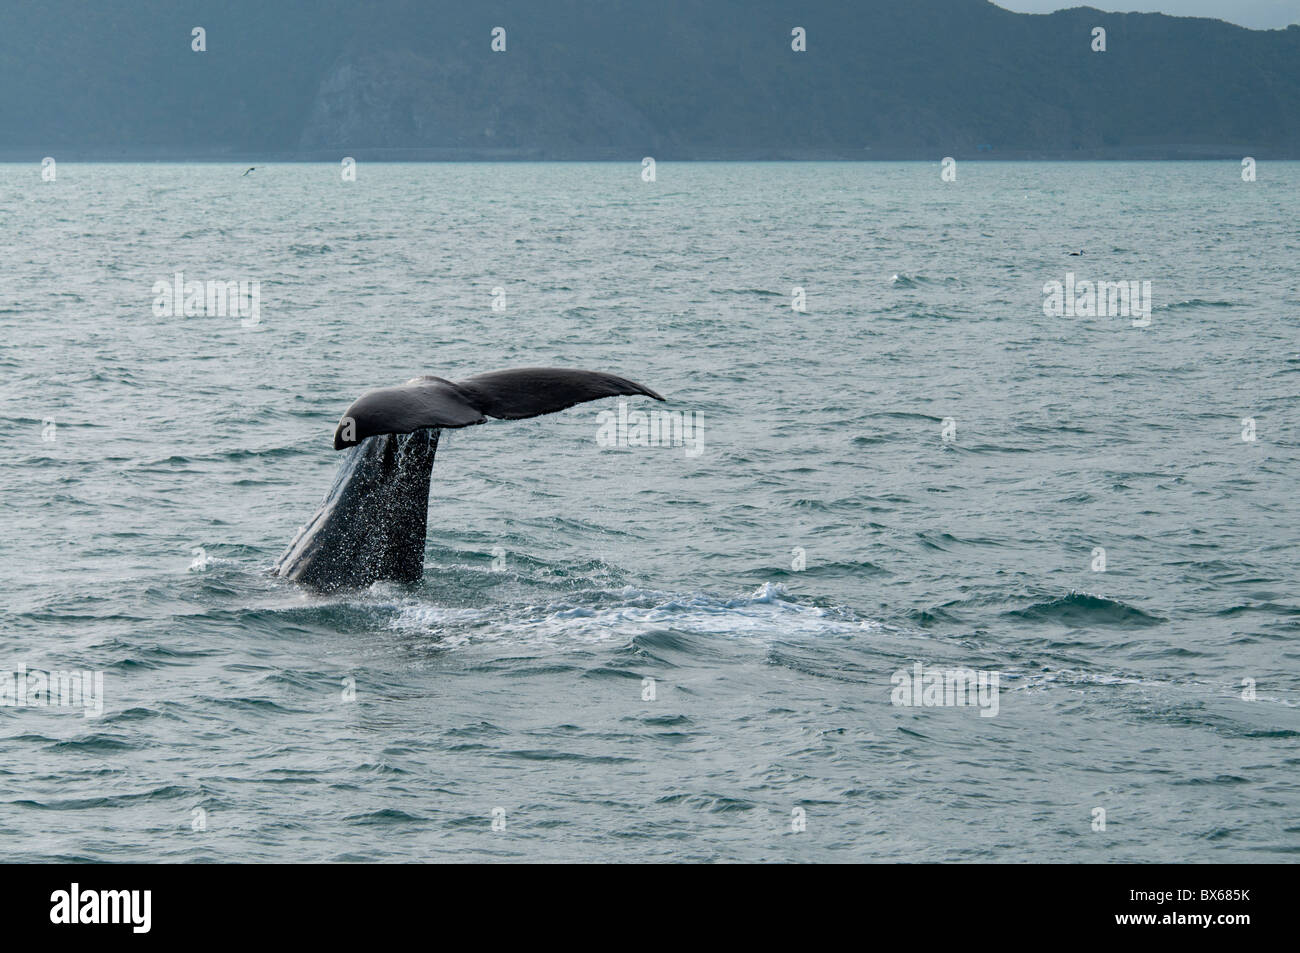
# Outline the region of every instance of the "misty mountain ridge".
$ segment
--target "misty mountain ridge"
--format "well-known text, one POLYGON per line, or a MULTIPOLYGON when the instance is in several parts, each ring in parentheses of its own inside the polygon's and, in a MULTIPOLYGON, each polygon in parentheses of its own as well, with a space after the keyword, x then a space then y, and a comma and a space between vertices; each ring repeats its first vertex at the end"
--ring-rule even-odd
POLYGON ((864 2, 737 0, 584 3, 490 0, 467 11, 451 3, 384 0, 365 4, 327 0, 289 11, 246 0, 212 4, 155 0, 87 6, 70 0, 0 12, 0 155, 6 158, 165 159, 275 158, 280 159, 614 159, 930 158, 934 157, 1300 157, 1300 28, 1256 32, 1215 20, 1072 9, 1048 15, 1015 14, 982 0, 868 0, 864 2), (1097 26, 1105 30, 1105 51, 1095 51, 1097 26), (204 51, 195 51, 194 27, 202 27, 204 51))

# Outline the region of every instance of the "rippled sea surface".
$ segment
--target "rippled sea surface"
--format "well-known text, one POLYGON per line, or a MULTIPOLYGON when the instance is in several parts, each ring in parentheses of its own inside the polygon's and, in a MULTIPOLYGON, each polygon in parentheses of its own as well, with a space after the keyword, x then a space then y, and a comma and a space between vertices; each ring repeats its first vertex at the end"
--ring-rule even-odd
POLYGON ((1300 855, 1300 637, 1297 393, 1300 388, 1300 163, 1264 164, 1248 184, 1236 164, 961 164, 953 183, 933 164, 659 164, 656 182, 642 182, 640 164, 364 165, 349 183, 333 165, 87 165, 65 162, 46 183, 37 164, 0 166, 0 607, 0 670, 102 670, 104 714, 36 705, 0 708, 0 856, 7 860, 176 861, 1269 861, 1300 855), (330 437, 340 414, 361 391, 427 373, 453 378, 523 364, 612 370, 650 386, 702 420, 704 449, 598 445, 599 404, 444 434, 434 469, 424 583, 320 597, 265 574, 329 487, 337 460, 330 437), (999 673, 998 710, 891 704, 892 676, 915 666, 999 673), (1152 318, 1045 316, 1043 285, 1076 280, 1152 281, 1152 318), (225 315, 156 316, 154 284, 185 280, 260 281, 260 324, 225 315))

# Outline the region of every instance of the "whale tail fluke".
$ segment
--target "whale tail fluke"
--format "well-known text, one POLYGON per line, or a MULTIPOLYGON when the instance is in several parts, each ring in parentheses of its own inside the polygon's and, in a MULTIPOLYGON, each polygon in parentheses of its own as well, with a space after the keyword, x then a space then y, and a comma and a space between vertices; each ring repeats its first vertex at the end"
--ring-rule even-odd
POLYGON ((624 378, 600 372, 560 368, 519 368, 481 374, 459 382, 431 376, 416 378, 402 385, 370 391, 356 400, 341 418, 333 441, 337 451, 380 433, 408 433, 429 427, 456 428, 484 423, 487 418, 524 419, 559 411, 583 402, 618 395, 645 395, 661 401, 665 399, 648 388, 624 378))
POLYGON ((302 527, 271 572, 317 589, 363 588, 382 578, 413 583, 422 577, 431 471, 441 429, 482 424, 487 418, 522 419, 556 412, 583 402, 611 396, 642 395, 663 400, 656 392, 624 378, 599 372, 557 368, 522 368, 481 374, 458 382, 432 376, 417 378, 399 386, 370 391, 358 398, 343 415, 334 436, 334 449, 346 451, 330 491, 309 523, 302 527))

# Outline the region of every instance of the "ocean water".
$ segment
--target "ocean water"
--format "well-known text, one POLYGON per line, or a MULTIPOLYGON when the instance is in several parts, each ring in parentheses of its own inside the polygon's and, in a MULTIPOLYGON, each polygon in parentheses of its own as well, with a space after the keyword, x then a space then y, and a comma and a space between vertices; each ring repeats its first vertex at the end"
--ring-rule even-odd
POLYGON ((8 861, 1291 861, 1300 853, 1297 391, 1300 387, 1300 163, 1261 163, 1254 183, 1233 163, 960 163, 956 181, 942 182, 939 164, 659 164, 653 183, 630 164, 360 165, 349 183, 336 165, 59 165, 51 183, 36 164, 0 166, 0 514, 0 671, 102 671, 102 715, 70 707, 0 707, 0 857, 8 861), (567 365, 622 373, 666 395, 665 409, 698 414, 700 448, 600 445, 600 401, 552 416, 445 432, 434 466, 424 583, 314 596, 265 573, 328 489, 337 463, 330 434, 358 393, 425 373, 453 378, 518 365, 567 365), (1150 318, 1046 315, 1045 283, 1073 280, 1151 281, 1150 318), (997 707, 894 704, 895 674, 915 667, 997 674, 997 707), (184 280, 259 282, 259 316, 156 314, 155 284, 184 280))

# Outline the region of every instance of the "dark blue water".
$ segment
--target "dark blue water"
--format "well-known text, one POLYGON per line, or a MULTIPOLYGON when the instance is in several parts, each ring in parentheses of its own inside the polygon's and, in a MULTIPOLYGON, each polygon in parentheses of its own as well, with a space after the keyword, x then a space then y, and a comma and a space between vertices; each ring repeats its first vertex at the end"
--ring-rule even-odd
POLYGON ((103 714, 87 718, 77 706, 0 707, 0 849, 7 860, 657 860, 1248 861, 1293 859, 1300 850, 1296 395, 1300 387, 1300 164, 1262 164, 1252 184, 1231 164, 962 164, 954 183, 935 164, 660 164, 653 184, 630 165, 364 165, 345 183, 337 166, 103 165, 61 164, 49 183, 35 164, 0 166, 0 513, 0 669, 103 671, 103 714), (702 449, 599 445, 599 404, 445 434, 434 469, 424 583, 321 597, 264 574, 328 489, 337 460, 329 442, 340 412, 363 390, 426 373, 449 377, 536 363, 615 371, 654 388, 701 421, 702 449), (998 675, 997 708, 892 705, 891 678, 916 665, 998 675), (1044 314, 1044 284, 1075 280, 1152 282, 1150 320, 1044 314), (185 279, 260 282, 260 317, 155 314, 155 284, 185 279))

